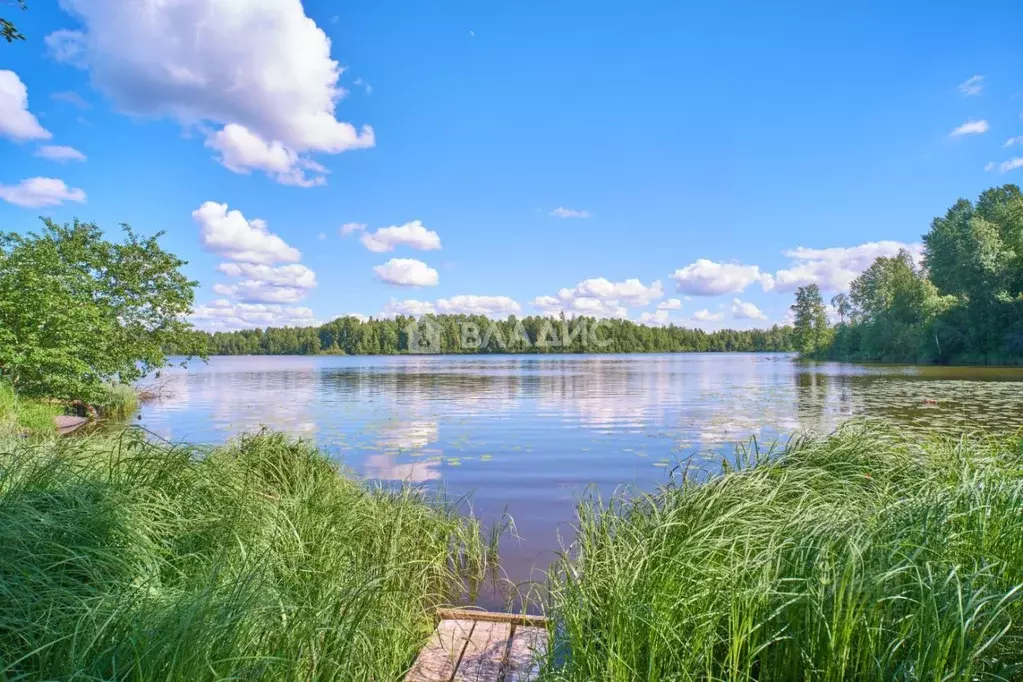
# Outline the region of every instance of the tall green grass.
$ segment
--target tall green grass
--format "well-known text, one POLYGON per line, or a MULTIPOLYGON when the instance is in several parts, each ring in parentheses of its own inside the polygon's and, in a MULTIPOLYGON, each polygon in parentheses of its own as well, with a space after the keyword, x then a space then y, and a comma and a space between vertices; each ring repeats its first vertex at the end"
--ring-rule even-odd
POLYGON ((605 505, 594 499, 580 508, 578 544, 556 565, 550 589, 557 645, 549 679, 610 682, 618 680, 1023 680, 1023 454, 1019 441, 996 441, 978 437, 921 443, 874 424, 847 427, 832 437, 795 440, 783 452, 766 453, 754 446, 739 454, 740 466, 700 484, 681 470, 672 484, 651 496, 619 495, 605 505))
POLYGON ((211 450, 153 443, 128 430, 117 439, 95 437, 54 440, 35 444, 19 439, 0 440, 0 680, 397 680, 433 629, 429 607, 451 601, 486 572, 491 556, 478 523, 407 489, 384 491, 353 482, 310 446, 271 433, 243 438, 231 445, 211 450))
POLYGON ((54 418, 63 413, 63 408, 57 404, 45 403, 20 397, 14 391, 8 382, 0 381, 0 437, 19 434, 26 432, 53 432, 55 428, 54 418))
POLYGON ((116 420, 122 420, 128 418, 139 408, 139 393, 133 385, 115 383, 102 386, 102 397, 97 401, 95 406, 103 419, 116 420))

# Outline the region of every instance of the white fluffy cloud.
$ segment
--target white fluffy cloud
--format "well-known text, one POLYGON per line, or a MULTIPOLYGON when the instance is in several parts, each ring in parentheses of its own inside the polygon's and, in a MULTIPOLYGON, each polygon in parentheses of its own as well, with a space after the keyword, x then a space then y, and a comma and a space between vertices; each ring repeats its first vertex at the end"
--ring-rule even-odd
POLYGON ((676 298, 672 298, 658 304, 657 309, 660 310, 676 310, 681 309, 682 305, 682 301, 676 298))
POLYGON ((361 232, 366 230, 367 226, 365 223, 350 222, 342 225, 339 230, 341 236, 347 236, 355 232, 361 232))
POLYGON ((512 314, 518 314, 521 310, 521 306, 511 298, 504 296, 457 295, 451 298, 438 300, 436 304, 437 310, 441 313, 450 314, 483 315, 492 317, 505 318, 512 314))
POLYGON ((579 210, 563 207, 559 207, 552 210, 549 214, 554 217, 565 218, 588 218, 593 217, 591 213, 585 210, 579 210))
POLYGON ((722 320, 724 317, 724 313, 712 313, 709 309, 705 309, 695 312, 693 316, 695 320, 707 322, 718 321, 722 320))
POLYGON ((559 291, 558 296, 563 302, 578 298, 594 298, 606 301, 611 300, 620 300, 630 306, 640 307, 645 306, 664 295, 663 287, 660 281, 654 281, 648 287, 637 279, 630 279, 619 282, 612 282, 604 278, 591 278, 582 281, 573 288, 564 288, 559 291))
POLYGON ((911 252, 918 263, 922 257, 922 244, 907 244, 895 241, 867 242, 854 247, 843 247, 816 249, 800 247, 785 252, 785 255, 795 261, 789 268, 780 270, 774 274, 774 289, 779 292, 787 293, 809 284, 816 284, 825 291, 841 291, 847 289, 855 278, 873 263, 876 258, 895 256, 902 248, 911 252))
POLYGON ((214 293, 248 303, 296 303, 302 300, 307 294, 307 290, 302 288, 273 285, 259 280, 245 280, 240 282, 229 284, 218 283, 213 286, 214 293))
POLYGON ((228 205, 207 201, 191 214, 199 226, 202 246, 207 250, 232 260, 249 263, 270 265, 279 262, 297 262, 300 258, 300 252, 286 243, 281 237, 270 232, 265 221, 257 219, 247 220, 239 210, 228 210, 228 205))
POLYGON ((66 201, 82 203, 86 201, 86 193, 80 188, 70 188, 60 179, 41 177, 35 177, 23 180, 16 185, 0 185, 0 198, 14 205, 25 207, 34 208, 59 205, 66 201))
POLYGON ((546 314, 555 315, 563 312, 569 316, 585 315, 600 318, 628 318, 628 307, 643 307, 664 295, 663 286, 658 280, 647 286, 637 279, 630 279, 619 282, 613 282, 605 278, 590 278, 580 282, 574 287, 561 289, 556 296, 541 296, 533 299, 532 305, 546 314))
POLYGON ((982 91, 985 85, 985 75, 974 75, 959 85, 958 88, 959 92, 964 96, 970 96, 979 95, 982 91))
POLYGON ((441 248, 440 238, 437 232, 425 228, 420 220, 415 220, 403 225, 381 228, 372 233, 364 233, 360 240, 366 248, 375 253, 392 252, 397 246, 405 246, 418 250, 437 250, 441 248))
POLYGON ((970 120, 951 131, 949 135, 953 137, 986 133, 989 129, 989 123, 985 120, 974 121, 970 120))
POLYGON ((767 316, 754 304, 749 302, 744 302, 737 298, 734 298, 731 309, 734 319, 766 320, 767 316))
POLYGON ((262 264, 229 262, 220 264, 217 269, 224 274, 233 277, 243 277, 276 286, 291 287, 301 289, 314 289, 317 285, 315 272, 301 264, 296 264, 274 267, 262 264))
POLYGON ((306 185, 322 183, 323 173, 302 155, 314 153, 332 154, 375 145, 373 129, 365 125, 361 129, 337 119, 335 107, 345 93, 338 83, 343 69, 331 56, 331 43, 325 33, 305 14, 301 0, 137 0, 127 3, 113 3, 108 0, 62 0, 62 6, 83 23, 82 30, 56 32, 46 38, 55 58, 89 70, 94 85, 111 97, 121 110, 137 115, 174 118, 186 126, 208 123, 226 126, 211 136, 208 144, 220 152, 220 161, 233 171, 264 170, 278 181, 306 185), (314 177, 308 178, 303 171, 313 171, 314 177))
POLYGON ((639 323, 654 326, 666 326, 670 321, 669 317, 671 313, 666 309, 659 309, 653 313, 649 312, 645 312, 640 315, 639 319, 639 323))
POLYGON ((189 319, 198 328, 213 331, 221 331, 251 328, 298 326, 314 326, 318 322, 311 308, 270 304, 236 303, 222 299, 218 299, 206 305, 197 306, 189 319))
POLYGON ((76 149, 69 146, 51 145, 47 145, 39 148, 34 155, 39 157, 59 162, 74 161, 86 161, 86 156, 76 149))
POLYGON ((550 315, 556 315, 563 313, 570 317, 584 316, 600 318, 617 318, 624 319, 628 318, 628 310, 615 300, 605 301, 598 298, 588 297, 571 297, 563 300, 552 296, 543 296, 533 299, 532 305, 544 313, 550 315))
POLYGON ((0 135, 18 142, 40 139, 48 139, 52 137, 51 133, 41 126, 37 119, 28 109, 28 95, 26 87, 15 72, 8 70, 0 70, 0 135))
POLYGON ((418 317, 423 315, 436 313, 436 308, 435 304, 431 302, 408 299, 403 301, 399 301, 392 299, 381 314, 382 317, 393 317, 397 315, 402 315, 418 317))
POLYGON ((414 259, 393 258, 384 264, 375 267, 374 271, 379 279, 392 285, 417 287, 430 286, 436 286, 439 280, 437 271, 421 261, 414 259))
POLYGON ((755 282, 760 282, 764 290, 770 290, 773 285, 771 275, 762 272, 758 266, 716 262, 706 259, 698 259, 696 262, 676 271, 670 276, 676 283, 678 292, 700 296, 710 296, 739 293, 755 282))
POLYGON ((218 151, 220 155, 217 160, 228 169, 240 174, 248 174, 252 169, 261 170, 281 184, 308 187, 326 184, 326 178, 321 174, 311 177, 306 174, 306 169, 318 173, 325 173, 326 169, 312 161, 301 157, 278 141, 268 142, 243 126, 232 123, 207 138, 205 145, 218 151))
POLYGON ((435 302, 412 300, 397 301, 392 299, 381 315, 389 317, 400 314, 404 315, 419 316, 426 314, 449 314, 482 315, 494 318, 503 319, 513 314, 518 314, 521 310, 521 306, 511 298, 503 296, 457 295, 447 299, 439 299, 435 302))

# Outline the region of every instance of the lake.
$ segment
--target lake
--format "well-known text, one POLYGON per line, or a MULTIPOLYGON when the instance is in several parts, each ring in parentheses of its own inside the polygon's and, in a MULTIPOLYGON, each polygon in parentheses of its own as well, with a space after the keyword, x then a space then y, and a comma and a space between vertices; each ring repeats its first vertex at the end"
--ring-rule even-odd
POLYGON ((325 451, 365 477, 385 481, 407 481, 456 495, 470 494, 474 512, 490 521, 507 511, 514 520, 519 538, 506 537, 501 548, 503 568, 514 582, 539 577, 532 568, 545 569, 563 537, 570 537, 575 501, 590 489, 608 495, 624 484, 649 489, 667 480, 671 466, 689 456, 711 469, 740 442, 754 436, 763 443, 783 439, 795 431, 829 432, 854 416, 887 418, 909 431, 954 433, 968 428, 1006 434, 1023 426, 1023 369, 865 366, 830 363, 799 364, 788 354, 723 354, 320 357, 280 356, 213 357, 208 364, 193 362, 187 370, 165 370, 158 381, 162 398, 142 408, 140 424, 164 439, 213 444, 265 425, 315 441, 325 451))

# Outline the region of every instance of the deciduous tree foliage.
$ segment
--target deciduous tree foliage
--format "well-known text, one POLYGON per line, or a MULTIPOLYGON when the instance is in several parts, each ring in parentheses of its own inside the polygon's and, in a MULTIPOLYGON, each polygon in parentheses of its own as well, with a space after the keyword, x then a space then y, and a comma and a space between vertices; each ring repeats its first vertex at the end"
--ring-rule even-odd
POLYGON ((125 224, 122 243, 107 242, 96 224, 78 222, 61 225, 45 218, 41 233, 0 233, 0 378, 10 382, 19 393, 30 396, 90 401, 98 397, 105 381, 130 382, 167 364, 163 349, 169 345, 190 356, 199 349, 194 336, 187 334, 191 326, 182 320, 191 310, 195 284, 179 271, 184 262, 158 246, 159 235, 143 239, 125 224))
POLYGON ((1011 364, 1023 363, 1023 194, 1015 184, 985 190, 975 203, 961 198, 941 217, 935 218, 928 233, 924 235, 924 267, 917 267, 909 253, 903 252, 894 257, 877 259, 851 286, 851 323, 838 325, 832 345, 811 354, 836 359, 914 363, 1011 364))
POLYGON ((801 354, 809 356, 814 354, 827 347, 830 342, 830 331, 828 323, 826 309, 818 285, 812 284, 803 287, 799 287, 796 293, 796 300, 791 309, 795 317, 793 335, 793 340, 795 347, 801 354))
MULTIPOLYGON (((5 18, 0 17, 0 36, 9 43, 19 40, 25 40, 25 36, 20 32, 12 22, 5 18)), ((13 4, 23 10, 27 8, 24 0, 14 0, 14 2, 7 2, 7 4, 13 4)))

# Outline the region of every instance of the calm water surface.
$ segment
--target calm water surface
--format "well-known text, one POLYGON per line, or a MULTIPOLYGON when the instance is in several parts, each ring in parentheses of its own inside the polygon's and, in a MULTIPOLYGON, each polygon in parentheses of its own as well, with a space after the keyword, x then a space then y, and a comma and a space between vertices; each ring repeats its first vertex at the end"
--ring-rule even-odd
POLYGON ((605 495, 624 484, 648 489, 667 480, 669 467, 680 457, 697 457, 711 466, 737 442, 753 436, 768 442, 800 430, 829 431, 854 416, 883 417, 911 430, 955 432, 970 427, 1005 433, 1023 427, 1023 369, 868 367, 837 364, 800 364, 787 355, 741 354, 674 354, 599 356, 215 357, 207 365, 196 361, 186 370, 167 370, 161 380, 163 399, 143 408, 140 424, 166 439, 215 444, 264 425, 312 439, 328 453, 368 478, 445 488, 451 494, 471 493, 474 512, 492 520, 506 511, 514 518, 521 539, 507 539, 502 547, 502 564, 513 581, 529 579, 533 567, 546 568, 561 536, 569 536, 575 501, 591 486, 605 495))

